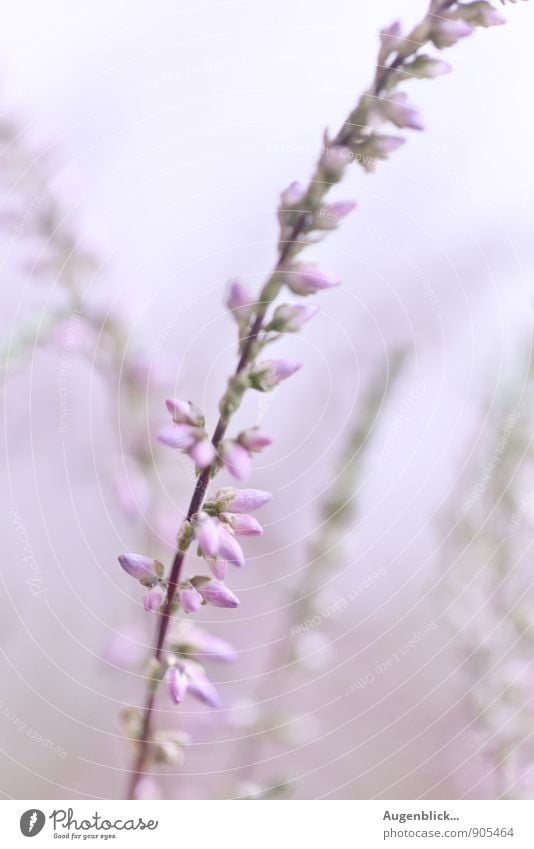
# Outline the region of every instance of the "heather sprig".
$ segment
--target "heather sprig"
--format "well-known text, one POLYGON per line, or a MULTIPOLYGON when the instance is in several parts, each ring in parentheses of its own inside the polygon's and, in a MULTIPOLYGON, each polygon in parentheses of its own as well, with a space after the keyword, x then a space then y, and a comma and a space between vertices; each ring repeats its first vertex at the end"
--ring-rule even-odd
MULTIPOLYGON (((242 435, 227 437, 228 428, 247 391, 269 392, 296 373, 302 364, 290 360, 265 358, 262 351, 286 333, 298 331, 313 315, 296 310, 294 303, 279 304, 270 316, 271 307, 282 293, 306 297, 335 288, 340 282, 335 274, 312 263, 299 260, 303 249, 320 241, 355 207, 350 201, 326 205, 325 199, 331 188, 341 180, 350 161, 356 161, 368 172, 405 143, 405 137, 390 134, 389 127, 419 131, 424 127, 420 114, 399 86, 410 79, 434 78, 451 70, 433 51, 442 51, 473 33, 475 28, 502 24, 500 14, 488 2, 458 3, 451 0, 432 0, 424 19, 405 35, 398 21, 382 31, 374 80, 333 139, 325 132, 323 148, 314 173, 306 187, 295 181, 282 194, 278 214, 279 228, 278 257, 274 268, 257 296, 251 293, 241 281, 235 279, 229 286, 226 303, 238 327, 238 364, 219 403, 219 418, 210 442, 203 417, 188 401, 172 400, 166 403, 174 421, 159 431, 158 439, 170 448, 187 453, 197 465, 197 481, 186 516, 178 535, 178 546, 168 576, 162 580, 167 597, 159 614, 154 655, 151 665, 150 684, 139 730, 135 737, 138 749, 130 778, 129 795, 133 797, 152 760, 152 716, 159 679, 165 678, 179 696, 186 694, 184 665, 177 670, 167 657, 167 637, 170 623, 179 606, 189 615, 205 604, 234 608, 240 602, 224 584, 228 565, 243 566, 245 554, 236 539, 236 528, 221 515, 231 512, 230 504, 240 498, 232 492, 226 502, 220 492, 204 503, 209 482, 223 466, 240 482, 249 476, 253 451, 242 435), (214 578, 198 575, 185 579, 181 576, 186 553, 194 539, 214 578)), ((271 438, 267 437, 257 450, 267 446, 271 438)))

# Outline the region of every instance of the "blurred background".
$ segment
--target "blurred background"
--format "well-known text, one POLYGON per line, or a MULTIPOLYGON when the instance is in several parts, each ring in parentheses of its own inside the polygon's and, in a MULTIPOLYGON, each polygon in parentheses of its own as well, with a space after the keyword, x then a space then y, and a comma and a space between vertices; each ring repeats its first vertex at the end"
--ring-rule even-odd
MULTIPOLYGON (((335 197, 358 199, 358 210, 310 256, 340 276, 344 286, 320 297, 321 313, 301 334, 282 340, 275 354, 303 360, 303 370, 274 394, 247 399, 236 424, 261 424, 276 441, 256 462, 251 484, 276 495, 262 513, 266 534, 247 543, 248 565, 229 581, 242 600, 238 611, 204 610, 198 620, 239 649, 236 663, 209 667, 224 702, 217 712, 162 700, 157 718, 192 733, 183 767, 162 767, 158 790, 164 798, 517 798, 532 795, 531 553, 534 494, 530 483, 532 416, 531 370, 534 172, 529 163, 534 134, 529 85, 533 6, 507 6, 508 26, 481 31, 446 53, 454 73, 408 87, 428 126, 371 176, 354 167, 335 197), (346 508, 331 521, 339 497, 346 508)), ((116 565, 119 552, 152 549, 166 562, 193 484, 189 462, 154 445, 154 431, 167 420, 163 400, 170 393, 196 401, 214 426, 218 399, 235 359, 235 330, 223 304, 226 282, 236 275, 256 288, 273 265, 277 235, 275 210, 282 188, 310 176, 326 125, 335 131, 372 77, 379 28, 400 16, 406 26, 425 13, 425 0, 360 4, 346 0, 185 2, 31 3, 5 9, 0 34, 1 107, 1 230, 3 371, 2 606, 0 625, 0 791, 5 798, 122 798, 131 753, 121 733, 118 712, 143 700, 143 664, 156 620, 143 612, 141 590, 116 565)))

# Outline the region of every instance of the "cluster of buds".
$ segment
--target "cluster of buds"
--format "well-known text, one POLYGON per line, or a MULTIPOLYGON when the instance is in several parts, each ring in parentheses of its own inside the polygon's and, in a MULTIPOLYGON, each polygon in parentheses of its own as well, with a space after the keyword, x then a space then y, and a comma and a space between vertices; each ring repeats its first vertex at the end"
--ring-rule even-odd
POLYGON ((357 161, 368 171, 373 171, 378 160, 385 160, 406 141, 401 137, 375 132, 378 125, 388 123, 399 129, 423 130, 424 126, 421 115, 404 92, 393 91, 400 82, 411 79, 435 78, 450 71, 452 66, 440 59, 422 53, 424 45, 432 45, 440 50, 451 47, 462 39, 471 35, 477 26, 488 27, 503 24, 505 20, 497 9, 485 0, 472 2, 448 4, 435 0, 425 18, 409 33, 403 35, 400 23, 396 21, 381 32, 376 75, 373 85, 362 97, 347 122, 354 129, 350 137, 340 144, 339 138, 327 144, 319 162, 318 178, 336 183, 341 178, 349 161, 357 161))
POLYGON ((224 466, 237 480, 246 480, 250 473, 252 456, 272 444, 272 437, 258 427, 252 427, 240 433, 236 439, 228 439, 222 442, 219 447, 220 458, 224 466))
POLYGON ((201 412, 190 402, 172 398, 166 400, 166 406, 173 419, 173 424, 161 428, 157 435, 158 441, 165 445, 185 452, 192 458, 198 468, 203 469, 211 465, 215 457, 215 450, 209 438, 205 428, 205 421, 201 412))
POLYGON ((198 547, 198 554, 206 560, 215 580, 201 576, 196 576, 180 587, 179 594, 180 603, 185 612, 193 612, 203 604, 209 604, 220 607, 236 607, 239 603, 238 599, 224 584, 229 564, 241 569, 245 564, 245 556, 242 548, 236 537, 244 537, 257 536, 263 534, 263 528, 254 516, 249 514, 271 500, 271 493, 259 490, 236 490, 232 488, 226 488, 218 491, 211 501, 206 502, 203 510, 192 517, 191 523, 194 537, 198 547))
POLYGON ((119 556, 119 562, 124 571, 132 577, 139 581, 146 589, 144 601, 144 607, 147 612, 160 609, 167 600, 167 588, 166 583, 163 579, 164 567, 160 561, 141 554, 127 553, 119 556))
MULTIPOLYGON (((242 548, 236 537, 258 536, 264 533, 261 524, 250 514, 272 499, 271 493, 254 489, 236 490, 232 488, 226 488, 218 491, 212 500, 205 503, 203 510, 193 516, 191 522, 186 522, 186 531, 182 530, 180 536, 189 543, 194 538, 198 547, 198 552, 207 562, 213 578, 200 574, 180 582, 177 588, 177 603, 186 614, 196 613, 204 604, 222 608, 236 608, 239 604, 239 598, 224 584, 229 564, 240 568, 245 565, 245 556, 242 548)), ((127 553, 119 556, 119 563, 125 572, 136 579, 147 589, 144 602, 145 611, 160 610, 167 600, 167 583, 163 576, 164 568, 160 562, 146 555, 127 553)))

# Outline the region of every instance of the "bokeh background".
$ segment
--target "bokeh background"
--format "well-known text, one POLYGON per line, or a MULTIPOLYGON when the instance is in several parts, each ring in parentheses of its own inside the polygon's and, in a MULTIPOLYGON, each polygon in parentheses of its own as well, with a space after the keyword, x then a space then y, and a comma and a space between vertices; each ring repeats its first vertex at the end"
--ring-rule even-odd
MULTIPOLYGON (((428 127, 371 176, 353 167, 336 196, 358 199, 359 209, 312 256, 340 276, 344 286, 321 298, 321 314, 301 335, 282 341, 278 353, 303 360, 304 370, 273 395, 249 399, 238 417, 240 424, 261 422, 276 442, 256 463, 252 484, 276 494, 263 512, 266 534, 248 545, 248 567, 230 578, 242 601, 238 611, 208 611, 199 618, 240 650, 237 663, 212 669, 224 702, 220 712, 162 702, 159 718, 189 729, 193 739, 181 769, 162 768, 162 797, 207 798, 280 795, 296 798, 485 798, 530 795, 530 574, 529 446, 533 418, 529 401, 533 252, 534 127, 529 86, 534 8, 527 3, 507 7, 508 26, 480 31, 447 53, 455 73, 409 86, 428 127), (328 538, 326 562, 315 555, 345 457, 357 456, 347 495, 351 508, 328 538), (519 502, 521 527, 498 566, 494 557, 519 502), (497 462, 487 471, 509 415, 515 419, 497 462), (508 619, 522 599, 521 641, 508 619), (313 627, 303 627, 301 596, 309 600, 313 627), (522 688, 518 696, 504 675, 509 663, 522 688)), ((273 263, 278 193, 290 182, 310 175, 325 126, 336 129, 373 73, 378 29, 400 15, 406 25, 424 13, 426 2, 328 0, 92 3, 33 2, 4 9, 0 40, 2 134, 1 189, 2 336, 9 366, 3 375, 2 614, 0 621, 0 791, 5 798, 121 798, 131 755, 117 721, 120 709, 143 700, 142 660, 154 628, 137 587, 117 566, 117 554, 151 544, 169 562, 172 538, 192 487, 188 463, 153 446, 153 430, 166 420, 163 399, 170 392, 196 400, 214 423, 218 396, 235 359, 234 328, 223 306, 225 284, 234 275, 257 287, 273 263), (61 211, 57 225, 84 253, 78 303, 93 316, 89 329, 65 300, 52 243, 13 224, 35 199, 44 207, 54 195, 61 211), (147 513, 142 483, 130 499, 129 457, 147 447, 157 510, 147 513), (106 333, 110 326, 128 359, 110 354, 106 333), (68 317, 47 335, 50 313, 62 308, 68 317)))

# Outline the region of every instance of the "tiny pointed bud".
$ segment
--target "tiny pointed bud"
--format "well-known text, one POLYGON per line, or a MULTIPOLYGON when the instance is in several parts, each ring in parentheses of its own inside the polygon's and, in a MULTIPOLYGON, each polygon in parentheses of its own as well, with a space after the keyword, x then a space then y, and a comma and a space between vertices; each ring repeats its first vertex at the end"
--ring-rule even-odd
POLYGON ((404 66, 404 73, 407 78, 413 77, 423 79, 433 79, 452 71, 452 66, 448 63, 439 59, 435 59, 425 55, 419 55, 411 62, 404 66))
POLYGON ((272 493, 257 489, 246 489, 236 490, 232 488, 226 488, 218 491, 215 497, 216 503, 220 503, 222 509, 235 513, 244 513, 253 512, 269 502, 272 498, 272 493))
POLYGON ((199 610, 202 604, 203 598, 199 592, 193 587, 186 587, 179 590, 178 595, 180 604, 185 613, 193 613, 199 610))
POLYGON ((166 602, 167 594, 165 587, 160 583, 158 583, 148 589, 144 599, 144 607, 145 611, 149 612, 157 610, 166 602))
POLYGON ((210 581, 200 584, 198 588, 201 595, 206 602, 216 607, 225 608, 235 608, 239 606, 239 600, 226 585, 219 581, 211 580, 210 581))
POLYGON ((217 522, 206 513, 202 512, 194 517, 192 521, 195 537, 203 554, 208 557, 215 557, 219 550, 220 539, 219 534, 220 527, 217 522))
POLYGON ((424 125, 420 113, 409 101, 405 93, 399 92, 382 99, 376 103, 375 110, 386 120, 391 122, 399 128, 408 128, 418 130, 424 130, 424 125))
POLYGON ((471 35, 475 30, 464 21, 450 18, 440 17, 436 17, 432 25, 429 36, 432 42, 437 48, 442 49, 453 46, 460 39, 471 35))
POLYGON ((198 425, 202 423, 203 417, 199 410, 190 402, 172 398, 168 398, 165 403, 168 410, 172 417, 174 422, 178 424, 183 424, 198 425))
POLYGON ((235 534, 239 536, 258 536, 263 534, 263 529, 259 522, 252 516, 248 514, 220 513, 222 519, 229 524, 235 534))
POLYGON ((397 150, 404 145, 406 140, 402 137, 388 136, 374 135, 370 137, 368 144, 369 144, 370 155, 381 159, 387 159, 389 155, 397 150))
POLYGON ((215 559, 208 559, 208 565, 210 570, 216 579, 223 581, 226 577, 228 569, 228 561, 219 557, 215 559))
POLYGON ((242 282, 238 280, 234 280, 229 282, 226 299, 226 305, 229 310, 234 313, 238 321, 247 319, 250 314, 255 301, 254 297, 242 282))
POLYGON ((300 203, 304 198, 306 194, 306 191, 303 185, 299 181, 294 181, 285 189, 281 196, 281 204, 283 208, 293 207, 300 203))
POLYGON ((189 455, 200 469, 204 469, 211 465, 215 458, 216 454, 214 447, 209 439, 207 437, 195 443, 189 450, 189 455))
POLYGON ((189 647, 189 651, 201 660, 213 660, 221 662, 234 662, 237 657, 237 650, 230 644, 226 641, 202 629, 195 628, 186 635, 186 642, 189 647))
POLYGON ((243 567, 245 564, 245 559, 243 551, 240 545, 235 538, 222 524, 219 530, 220 540, 220 545, 219 550, 222 557, 231 564, 238 567, 243 567))
POLYGON ((202 434, 204 433, 197 428, 187 424, 175 424, 165 426, 158 431, 157 438, 160 443, 172 448, 183 449, 191 448, 202 434))
POLYGON ((118 559, 121 566, 125 572, 138 580, 147 581, 157 581, 156 566, 156 560, 147 556, 131 553, 120 555, 118 559))
POLYGON ((187 692, 189 682, 187 676, 175 666, 170 666, 165 673, 164 679, 167 686, 168 692, 171 699, 177 705, 182 702, 187 692))
POLYGON ((215 708, 220 707, 220 699, 216 689, 212 683, 204 675, 196 675, 189 678, 188 688, 192 695, 200 701, 210 707, 215 708))
POLYGON ((319 307, 311 304, 281 304, 276 308, 270 325, 272 329, 278 332, 297 332, 309 321, 315 317, 319 311, 319 307))
POLYGON ((221 456, 224 465, 231 474, 239 480, 244 480, 249 476, 251 467, 251 459, 249 453, 239 442, 228 440, 223 443, 221 450, 221 456))
POLYGON ((336 280, 329 272, 314 264, 303 264, 295 266, 288 271, 285 281, 289 287, 295 294, 302 295, 308 295, 340 285, 340 281, 336 280))
POLYGON ((386 52, 387 55, 397 49, 402 35, 401 21, 397 20, 383 29, 380 33, 380 38, 382 46, 386 52))
POLYGON ((252 427, 240 433, 238 437, 238 441, 248 452, 259 452, 271 445, 273 441, 271 436, 257 427, 252 427))
POLYGON ((252 387, 261 391, 269 391, 277 387, 279 383, 287 379, 297 372, 302 367, 302 363, 292 360, 279 359, 262 361, 254 364, 250 372, 250 378, 252 387))

